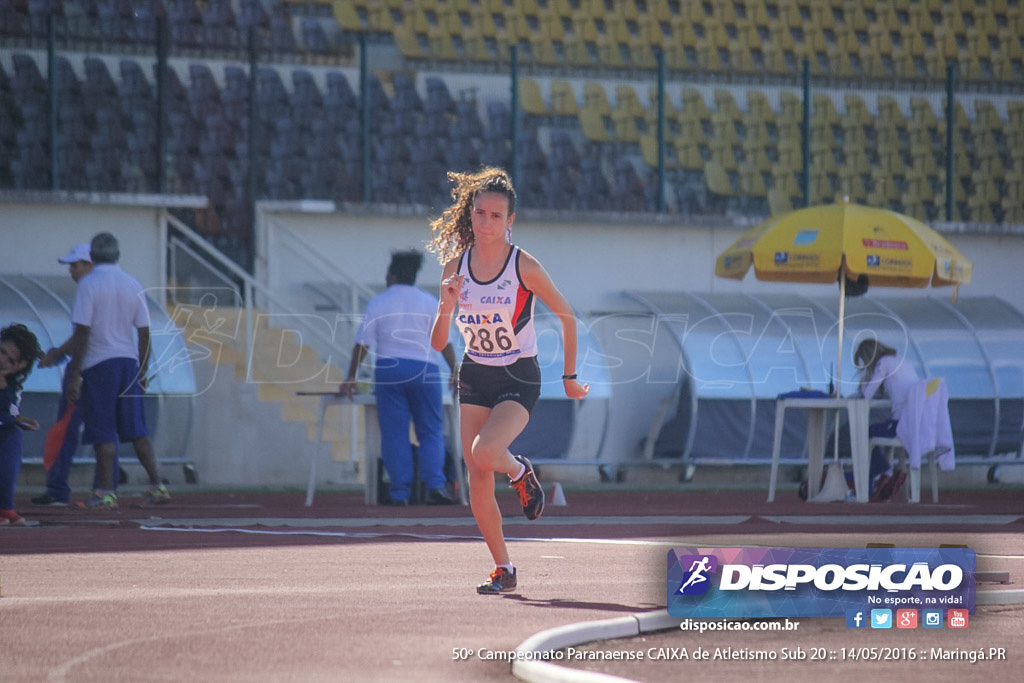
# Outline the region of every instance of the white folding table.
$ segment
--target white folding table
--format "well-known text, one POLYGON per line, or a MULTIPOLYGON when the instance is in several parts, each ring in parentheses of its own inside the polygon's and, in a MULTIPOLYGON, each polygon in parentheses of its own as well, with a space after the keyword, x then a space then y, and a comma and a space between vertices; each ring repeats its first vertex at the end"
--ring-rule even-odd
POLYGON ((886 401, 875 401, 857 397, 829 397, 825 398, 781 398, 776 403, 775 428, 769 489, 767 501, 773 503, 775 495, 785 414, 787 409, 803 409, 808 411, 807 432, 808 472, 808 499, 813 498, 820 490, 825 459, 828 419, 830 415, 846 409, 848 415, 850 442, 856 498, 857 502, 868 502, 870 493, 868 480, 870 460, 868 437, 870 409, 873 405, 885 405, 886 401))
MULTIPOLYGON (((296 392, 301 396, 318 396, 320 400, 320 412, 317 428, 316 447, 311 459, 305 506, 312 506, 315 490, 317 464, 320 458, 327 407, 331 405, 347 405, 350 409, 349 445, 353 460, 359 461, 357 424, 360 406, 363 410, 364 448, 361 459, 364 468, 365 488, 365 503, 374 505, 378 503, 378 463, 381 453, 380 436, 375 395, 368 393, 356 393, 351 398, 334 392, 296 392)), ((462 504, 466 504, 466 490, 462 466, 459 434, 458 405, 446 400, 444 407, 451 411, 451 429, 453 437, 457 491, 455 496, 462 504)))

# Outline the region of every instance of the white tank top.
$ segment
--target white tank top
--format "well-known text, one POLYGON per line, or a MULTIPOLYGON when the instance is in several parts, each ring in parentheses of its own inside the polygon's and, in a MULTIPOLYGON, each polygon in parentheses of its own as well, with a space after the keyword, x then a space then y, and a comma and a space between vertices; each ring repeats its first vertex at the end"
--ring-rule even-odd
POLYGON ((534 321, 535 296, 523 285, 519 272, 520 249, 513 245, 503 268, 495 278, 487 282, 480 282, 474 277, 469 264, 471 248, 461 255, 457 272, 465 277, 460 297, 456 324, 465 341, 467 356, 477 363, 492 366, 510 365, 519 359, 538 355, 534 321))

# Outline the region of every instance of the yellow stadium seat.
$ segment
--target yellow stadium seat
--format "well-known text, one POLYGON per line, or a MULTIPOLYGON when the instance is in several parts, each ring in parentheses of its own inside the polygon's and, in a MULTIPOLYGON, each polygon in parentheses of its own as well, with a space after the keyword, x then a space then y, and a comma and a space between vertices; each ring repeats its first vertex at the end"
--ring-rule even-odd
POLYGON ((868 193, 863 180, 863 176, 868 174, 858 172, 852 169, 848 166, 844 166, 839 172, 839 181, 840 185, 839 190, 840 195, 847 197, 854 203, 862 203, 866 202, 868 193))
MULTIPOLYGON (((786 60, 786 51, 780 48, 773 43, 766 43, 763 48, 762 54, 762 58, 765 70, 771 74, 786 75, 792 75, 792 70, 786 60)), ((793 54, 790 49, 789 54, 793 54)))
POLYGON ((848 120, 844 120, 843 129, 843 150, 848 156, 851 151, 862 151, 868 146, 868 138, 864 126, 848 120))
POLYGON ((954 120, 956 129, 961 130, 970 129, 970 122, 962 103, 958 99, 954 104, 954 120))
POLYGON ((748 50, 759 49, 763 48, 763 43, 759 34, 757 25, 748 18, 736 23, 737 40, 732 42, 736 42, 740 45, 745 46, 748 50))
POLYGON ((726 171, 734 171, 738 170, 738 163, 734 149, 734 144, 720 139, 712 139, 709 145, 712 160, 720 164, 726 171))
POLYGON ((943 5, 941 12, 943 26, 947 27, 955 33, 961 35, 966 34, 967 28, 960 8, 953 5, 943 5))
POLYGON ((1008 118, 1008 123, 1007 128, 1013 130, 1024 132, 1024 101, 1007 102, 1008 118))
POLYGON ((690 139, 680 138, 675 141, 676 159, 678 166, 686 170, 693 171, 698 171, 703 169, 704 165, 704 160, 700 150, 700 145, 695 141, 690 139))
POLYGON ((409 59, 420 59, 425 56, 416 35, 406 26, 400 26, 395 28, 393 34, 396 46, 403 57, 409 59))
POLYGON ((725 66, 721 59, 718 48, 705 44, 698 46, 696 52, 698 65, 702 70, 710 72, 721 72, 725 70, 725 66))
POLYGON ((540 28, 540 32, 552 40, 562 40, 566 37, 561 17, 557 15, 547 12, 541 12, 538 17, 538 21, 540 28))
POLYGON ((697 144, 705 144, 709 142, 709 138, 704 129, 703 125, 696 119, 684 118, 680 120, 681 128, 677 138, 682 140, 691 141, 697 144))
POLYGON ((557 80, 551 82, 551 110, 556 114, 570 116, 578 116, 579 112, 579 108, 575 94, 569 82, 562 80, 557 80))
POLYGON ((878 97, 878 125, 889 124, 898 129, 907 127, 907 122, 896 100, 890 96, 884 95, 878 97))
POLYGON ((836 27, 835 16, 831 7, 825 2, 821 1, 811 2, 810 11, 812 25, 822 30, 834 30, 836 27))
MULTIPOLYGON (((671 120, 679 120, 680 114, 667 89, 664 93, 664 111, 666 119, 671 120)), ((657 103, 658 94, 658 90, 656 86, 649 86, 648 91, 649 106, 647 108, 648 115, 652 121, 656 120, 658 101, 657 103)))
POLYGON ((771 22, 764 3, 758 2, 744 4, 748 15, 749 19, 755 26, 759 27, 768 28, 771 22))
POLYGON ((730 117, 721 115, 716 112, 712 117, 713 141, 723 142, 731 145, 739 142, 739 137, 734 122, 730 117))
POLYGON ((746 158, 745 163, 752 168, 761 171, 768 172, 772 170, 773 165, 768 155, 768 146, 766 142, 752 140, 749 138, 743 143, 742 148, 746 158))
POLYGON ((530 40, 532 59, 533 62, 546 66, 555 66, 560 65, 561 61, 556 51, 552 40, 542 34, 534 34, 530 40))
POLYGON ((393 31, 395 27, 393 18, 389 7, 381 3, 375 3, 368 6, 368 20, 369 26, 372 30, 382 32, 389 33, 393 31))
POLYGON ((783 169, 790 170, 800 170, 802 167, 802 147, 798 141, 780 141, 778 145, 778 166, 783 169))
POLYGON ((635 68, 649 70, 657 68, 657 61, 651 43, 640 37, 632 37, 628 43, 629 47, 630 65, 635 68))
POLYGON ((492 13, 481 7, 475 7, 470 14, 471 26, 470 33, 487 38, 496 38, 497 34, 497 30, 492 13))
POLYGON ((761 90, 748 90, 746 93, 748 108, 747 122, 749 126, 753 121, 760 121, 766 123, 775 122, 775 114, 766 95, 761 90))
POLYGON ((958 61, 958 78, 963 80, 974 81, 985 81, 986 77, 979 59, 973 55, 964 53, 958 61))
POLYGON ((602 84, 593 80, 584 84, 583 97, 583 108, 595 111, 602 116, 611 116, 612 110, 606 92, 602 84))
POLYGON ((843 117, 844 125, 848 122, 858 126, 873 126, 874 120, 861 96, 854 94, 848 94, 844 96, 844 103, 846 111, 843 117))
POLYGON ((939 124, 931 105, 927 99, 922 97, 912 97, 910 101, 911 112, 912 114, 911 125, 915 127, 930 129, 937 129, 939 124))
MULTIPOLYGON (((655 135, 645 134, 640 136, 640 145, 642 155, 646 164, 652 168, 656 168, 658 164, 658 157, 657 138, 655 135)), ((676 159, 670 147, 666 143, 666 148, 663 157, 663 162, 666 169, 672 169, 676 167, 676 159)))
POLYGON ((820 121, 831 125, 840 123, 841 119, 836 109, 833 101, 830 95, 821 93, 817 93, 812 96, 812 121, 820 121))
POLYGON ((568 0, 550 0, 548 3, 548 10, 552 12, 559 17, 570 18, 573 13, 572 3, 568 0))
POLYGON ((355 9, 353 3, 342 0, 334 0, 332 3, 332 9, 335 20, 341 28, 351 31, 362 31, 364 27, 355 9))
POLYGON ((767 189, 762 172, 752 167, 746 166, 742 166, 739 173, 740 190, 742 195, 750 197, 767 197, 767 189))
POLYGON ((566 60, 569 65, 575 67, 591 67, 597 65, 597 50, 596 43, 588 43, 577 36, 565 40, 565 50, 566 60))
POLYGON ((711 120, 710 112, 702 96, 699 91, 693 88, 684 88, 682 94, 682 106, 681 115, 694 117, 699 120, 711 120))
POLYGON ((616 86, 616 104, 615 109, 633 116, 643 117, 645 110, 634 87, 630 85, 621 84, 616 86))
POLYGON ((447 31, 438 27, 429 35, 429 39, 431 58, 446 61, 459 61, 462 57, 456 49, 451 34, 447 31))
POLYGON ((638 143, 640 138, 637 122, 637 117, 630 113, 620 110, 614 110, 611 116, 614 130, 614 137, 618 142, 633 143, 638 143))
MULTIPOLYGON (((802 199, 803 195, 802 189, 797 179, 797 174, 789 169, 784 169, 776 168, 772 174, 772 189, 781 196, 791 200, 802 199)), ((792 209, 792 203, 788 208, 792 209)), ((777 212, 773 207, 773 213, 777 212)))
POLYGON ((579 119, 581 128, 588 141, 595 142, 606 142, 610 141, 610 137, 604 121, 604 117, 599 112, 594 109, 585 107, 579 111, 579 119))
POLYGON ((489 43, 487 38, 478 34, 471 34, 466 41, 464 45, 465 49, 465 57, 467 61, 479 63, 491 62, 496 59, 496 54, 491 53, 495 46, 491 43, 489 43))
POLYGON ((709 161, 705 166, 705 174, 706 186, 711 193, 722 196, 733 196, 735 193, 733 189, 726 169, 719 163, 715 161, 709 161))
POLYGON ((1001 179, 1005 177, 1006 173, 1004 165, 1001 158, 994 148, 986 152, 989 156, 980 157, 978 163, 978 172, 991 179, 1001 179))
POLYGON ((836 199, 836 191, 831 182, 828 174, 821 172, 812 170, 810 180, 810 196, 812 205, 834 203, 836 199))
POLYGON ((613 68, 624 68, 626 65, 626 61, 619 43, 611 37, 607 35, 599 35, 597 44, 599 59, 602 66, 613 68))
POLYGON ((778 118, 780 125, 783 123, 791 123, 800 124, 803 119, 803 109, 801 100, 794 92, 784 91, 780 94, 780 108, 781 112, 778 118))
POLYGON ((664 35, 656 18, 651 14, 646 14, 638 19, 638 33, 636 38, 645 43, 650 47, 661 47, 664 41, 664 35))
POLYGON ((782 52, 789 51, 791 52, 795 50, 795 43, 789 28, 785 27, 780 24, 776 24, 771 30, 771 44, 782 52))
POLYGON ((919 3, 913 3, 908 10, 909 23, 910 27, 919 35, 923 33, 931 34, 934 30, 934 26, 929 12, 923 4, 919 3))
POLYGON ((832 147, 822 145, 817 147, 812 146, 811 163, 811 167, 813 170, 825 173, 838 173, 839 169, 832 147))
POLYGON ((519 79, 519 101, 523 111, 527 114, 541 116, 545 116, 550 113, 548 107, 543 98, 540 87, 536 80, 528 78, 519 79))
POLYGON ((972 129, 976 130, 1001 131, 1003 126, 1001 118, 992 101, 977 99, 974 104, 975 114, 975 120, 972 129))
POLYGON ((729 90, 721 89, 717 89, 714 93, 715 113, 737 121, 742 119, 742 114, 732 94, 729 90))

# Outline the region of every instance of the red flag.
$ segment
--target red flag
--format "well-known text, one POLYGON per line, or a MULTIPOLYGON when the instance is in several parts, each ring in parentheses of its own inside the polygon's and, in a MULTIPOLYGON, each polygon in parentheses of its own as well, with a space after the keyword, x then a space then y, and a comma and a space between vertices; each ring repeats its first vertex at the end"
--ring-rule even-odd
POLYGON ((47 432, 44 443, 43 464, 45 470, 49 471, 57 460, 59 454, 67 434, 68 426, 75 408, 75 404, 68 401, 64 412, 60 418, 47 432))

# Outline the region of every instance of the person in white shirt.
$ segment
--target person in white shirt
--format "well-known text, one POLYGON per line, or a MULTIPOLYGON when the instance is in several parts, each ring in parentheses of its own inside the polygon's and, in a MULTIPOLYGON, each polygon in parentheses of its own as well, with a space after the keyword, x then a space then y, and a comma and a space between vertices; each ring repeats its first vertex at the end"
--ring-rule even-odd
POLYGON ((118 240, 111 233, 99 233, 90 241, 90 252, 94 266, 92 272, 79 281, 72 313, 71 361, 67 370, 69 378, 68 398, 82 405, 84 429, 81 442, 94 445, 99 484, 92 497, 85 502, 86 507, 114 508, 118 506, 114 485, 113 465, 117 442, 130 442, 151 483, 143 504, 161 504, 170 501, 170 493, 160 480, 155 455, 145 422, 143 398, 147 385, 148 362, 150 353, 150 318, 145 294, 139 282, 117 265, 120 255, 118 240))
MULTIPOLYGON (((435 352, 430 345, 430 331, 439 300, 415 286, 415 280, 422 263, 422 254, 415 250, 394 252, 386 276, 387 289, 370 301, 356 335, 347 376, 338 392, 351 397, 357 389, 356 372, 371 348, 375 355, 374 381, 381 439, 381 456, 390 479, 389 495, 384 504, 399 506, 409 505, 415 471, 413 451, 409 438, 409 425, 412 420, 418 444, 417 455, 419 475, 425 486, 424 502, 429 505, 443 505, 456 503, 447 490, 442 410, 442 382, 435 352)), ((440 351, 454 376, 454 353, 450 344, 440 351)))
MULTIPOLYGON (((871 337, 861 342, 854 353, 854 362, 860 371, 861 381, 859 394, 869 400, 880 393, 891 400, 891 414, 888 420, 870 425, 869 437, 895 437, 897 425, 904 411, 911 390, 919 378, 911 364, 894 349, 871 337)), ((907 475, 901 471, 894 471, 891 464, 886 458, 881 448, 875 448, 871 456, 869 479, 873 484, 872 500, 887 500, 900 489, 907 475)))

